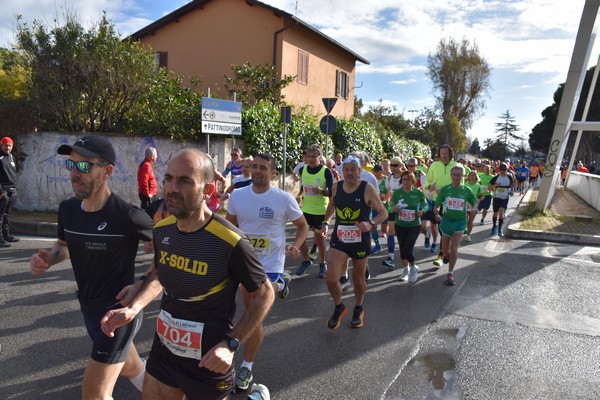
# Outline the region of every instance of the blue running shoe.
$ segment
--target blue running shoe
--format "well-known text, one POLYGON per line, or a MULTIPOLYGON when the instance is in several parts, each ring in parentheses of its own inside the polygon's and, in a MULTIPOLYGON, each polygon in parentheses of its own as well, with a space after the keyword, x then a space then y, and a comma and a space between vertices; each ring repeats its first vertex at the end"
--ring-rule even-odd
POLYGON ((382 261, 382 264, 390 269, 394 269, 395 267, 395 263, 393 258, 389 257, 382 261))
POLYGON ((496 234, 497 232, 497 226, 494 225, 492 228, 491 233, 492 236, 496 234))
POLYGON ((425 238, 424 246, 425 248, 429 248, 430 246, 430 240, 431 234, 428 232, 425 238))
POLYGON ((302 275, 312 264, 313 263, 309 260, 305 261, 302 261, 301 265, 299 266, 295 272, 296 275, 302 275))
POLYGON ((437 253, 438 251, 438 247, 436 243, 433 243, 431 246, 430 252, 431 251, 433 253, 437 253))
POLYGON ((327 273, 327 267, 325 263, 321 263, 319 266, 319 270, 318 277, 321 278, 325 278, 327 273))
POLYGON ((380 244, 377 244, 371 248, 371 254, 374 254, 381 251, 381 249, 382 249, 380 244))
POLYGON ((498 236, 500 237, 504 237, 504 234, 502 229, 498 229, 498 236))

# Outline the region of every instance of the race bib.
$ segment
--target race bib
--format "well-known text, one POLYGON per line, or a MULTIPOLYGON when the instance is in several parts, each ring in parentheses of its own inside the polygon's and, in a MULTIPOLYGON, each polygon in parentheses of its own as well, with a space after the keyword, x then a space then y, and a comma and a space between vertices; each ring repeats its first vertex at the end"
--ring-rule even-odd
POLYGON ((310 196, 314 196, 319 195, 318 190, 319 192, 320 187, 315 185, 308 185, 304 187, 304 194, 310 196))
POLYGON ((503 193, 507 191, 507 189, 505 188, 499 187, 497 188, 496 189, 496 193, 503 193))
POLYGON ((254 248, 255 252, 258 256, 265 256, 271 254, 271 243, 270 239, 267 235, 261 234, 247 234, 254 248))
POLYGON ((157 332, 162 343, 174 354, 182 357, 200 360, 202 356, 201 346, 201 342, 204 323, 174 318, 168 312, 161 310, 157 319, 157 332))
POLYGON ((362 238, 360 229, 355 225, 348 226, 346 225, 339 225, 337 229, 337 236, 340 241, 344 243, 360 243, 362 238))
POLYGON ((449 197, 446 201, 446 209, 451 210, 459 211, 463 211, 465 206, 465 200, 460 198, 453 198, 449 197))
POLYGON ((415 221, 416 214, 416 210, 411 210, 403 209, 405 210, 400 210, 397 214, 398 221, 409 222, 415 221))

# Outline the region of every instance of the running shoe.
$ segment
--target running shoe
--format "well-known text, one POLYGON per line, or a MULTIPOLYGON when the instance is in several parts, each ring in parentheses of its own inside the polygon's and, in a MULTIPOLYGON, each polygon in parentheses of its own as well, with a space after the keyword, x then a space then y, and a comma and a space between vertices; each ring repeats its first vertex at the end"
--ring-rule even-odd
POLYGON ((471 242, 472 240, 470 233, 469 235, 468 233, 465 237, 465 242, 471 242))
POLYGON ((299 266, 295 272, 296 275, 300 275, 304 274, 307 269, 312 265, 312 262, 309 260, 305 261, 302 261, 301 265, 299 266))
POLYGON ((247 398, 249 400, 269 400, 271 399, 269 390, 268 389, 265 385, 259 384, 253 384, 251 391, 247 398))
POLYGON ((439 268, 440 267, 443 265, 443 258, 440 256, 439 256, 433 261, 433 265, 439 268))
POLYGON ((428 232, 427 232, 424 243, 424 247, 427 248, 431 247, 430 246, 430 240, 431 234, 428 232))
POLYGON ((389 257, 382 261, 382 264, 390 269, 394 269, 395 267, 395 263, 393 258, 391 257, 389 257))
POLYGON ((380 237, 385 238, 386 238, 387 235, 385 231, 382 230, 380 234, 380 237))
POLYGON ((408 267, 404 267, 403 270, 402 274, 399 276, 398 280, 402 282, 406 281, 407 280, 409 275, 409 271, 408 267))
POLYGON ((317 258, 318 257, 318 253, 315 251, 310 251, 309 254, 309 259, 314 262, 317 258))
POLYGON ((484 223, 484 218, 482 218, 480 222, 480 225, 483 225, 484 223))
POLYGON ((366 281, 370 280, 371 276, 368 268, 367 266, 365 273, 365 279, 366 281))
POLYGON ((363 327, 364 323, 364 311, 362 306, 359 307, 355 305, 352 318, 350 323, 350 327, 353 328, 359 328, 363 327))
POLYGON ((436 243, 432 243, 430 251, 433 253, 437 253, 438 251, 438 247, 436 243))
POLYGON ((497 226, 494 225, 492 228, 491 233, 492 236, 496 234, 497 232, 497 226))
POLYGON ((418 278, 419 267, 417 265, 414 265, 410 266, 410 271, 408 280, 409 284, 412 284, 416 282, 418 278))
POLYGON ((236 377, 235 384, 236 387, 242 390, 247 390, 250 386, 251 383, 253 379, 252 371, 246 367, 242 367, 238 373, 236 377))
POLYGON ((325 278, 327 273, 327 267, 325 263, 320 263, 319 266, 319 270, 318 277, 321 278, 325 278))
POLYGON ((504 234, 502 229, 498 229, 498 236, 500 237, 504 237, 504 234))
POLYGON ((450 274, 447 274, 447 278, 445 282, 445 284, 451 286, 456 284, 455 280, 452 273, 448 273, 450 274))
POLYGON ((444 255, 442 260, 444 265, 449 263, 449 259, 446 257, 444 255))
POLYGON ((350 285, 350 281, 349 276, 340 276, 339 281, 342 287, 342 290, 346 290, 349 286, 350 285))
POLYGON ((382 249, 380 244, 379 243, 377 244, 371 248, 371 254, 373 254, 381 251, 381 249, 382 249))
POLYGON ((342 302, 339 306, 335 306, 334 312, 330 319, 328 320, 327 324, 328 328, 335 330, 336 329, 340 326, 341 319, 347 314, 348 310, 348 309, 342 302))
POLYGON ((283 273, 284 287, 278 294, 279 298, 282 299, 286 298, 289 294, 289 283, 291 280, 291 276, 287 273, 283 273))

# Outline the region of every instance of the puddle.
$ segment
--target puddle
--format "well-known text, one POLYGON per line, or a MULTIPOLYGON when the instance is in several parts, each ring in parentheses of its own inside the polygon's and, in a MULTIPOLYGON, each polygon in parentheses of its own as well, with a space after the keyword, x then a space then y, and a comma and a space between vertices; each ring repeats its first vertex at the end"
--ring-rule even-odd
MULTIPOLYGON (((456 379, 456 361, 452 353, 440 351, 438 352, 420 353, 408 363, 408 367, 412 368, 416 367, 420 370, 424 371, 425 377, 430 385, 430 389, 425 398, 425 399, 456 400, 460 400, 460 394, 456 379)), ((456 348, 466 334, 467 330, 467 326, 462 326, 456 329, 447 330, 443 333, 449 334, 456 339, 456 348)))

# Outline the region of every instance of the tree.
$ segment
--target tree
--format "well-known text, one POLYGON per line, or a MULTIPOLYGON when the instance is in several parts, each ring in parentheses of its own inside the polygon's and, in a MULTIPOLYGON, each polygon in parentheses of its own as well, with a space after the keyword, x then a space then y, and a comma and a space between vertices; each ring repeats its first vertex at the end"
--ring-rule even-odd
POLYGON ((517 145, 513 142, 522 138, 515 133, 520 130, 518 125, 515 124, 515 117, 510 114, 510 110, 508 110, 500 116, 498 117, 503 121, 495 123, 497 136, 496 141, 502 144, 504 150, 502 159, 506 158, 509 153, 517 148, 517 145))
POLYGON ((262 101, 267 101, 274 104, 281 105, 284 98, 280 91, 294 81, 296 76, 286 75, 281 79, 277 79, 277 69, 275 66, 268 64, 259 65, 255 66, 249 63, 239 65, 232 65, 233 75, 232 77, 225 75, 225 88, 231 97, 236 93, 236 101, 242 102, 245 107, 253 106, 262 101))
POLYGON ((442 117, 445 129, 445 143, 452 144, 471 128, 476 118, 485 107, 484 99, 490 89, 490 76, 491 70, 486 60, 479 54, 479 50, 476 44, 471 45, 467 38, 459 42, 453 38, 442 39, 438 45, 435 53, 428 56, 428 70, 427 75, 432 82, 437 105, 442 117), (456 122, 460 129, 456 130, 456 122))
POLYGON ((128 111, 138 103, 150 84, 157 71, 154 53, 134 42, 121 40, 104 14, 99 23, 86 31, 73 15, 65 14, 66 23, 60 27, 55 20, 55 27, 48 28, 38 21, 33 21, 31 28, 18 17, 17 34, 18 47, 31 67, 31 79, 29 83, 29 94, 40 118, 40 129, 77 131, 111 131, 122 123, 128 111))
POLYGON ((33 130, 36 125, 35 120, 32 115, 31 103, 29 99, 27 84, 30 78, 30 70, 24 57, 18 51, 0 48, 0 132, 7 132, 12 133, 29 131, 33 130))
POLYGON ((480 155, 481 149, 480 144, 478 138, 475 138, 471 144, 468 151, 471 154, 476 155, 480 155))

